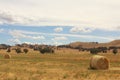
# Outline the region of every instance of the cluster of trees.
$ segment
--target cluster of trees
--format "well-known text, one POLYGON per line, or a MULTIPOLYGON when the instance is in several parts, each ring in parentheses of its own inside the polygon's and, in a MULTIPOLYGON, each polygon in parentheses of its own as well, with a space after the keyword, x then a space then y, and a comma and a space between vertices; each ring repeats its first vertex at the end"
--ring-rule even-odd
POLYGON ((113 54, 117 54, 118 52, 118 48, 107 49, 106 47, 100 48, 101 47, 97 48, 91 48, 90 51, 91 54, 96 54, 100 52, 107 53, 107 50, 112 50, 112 51, 113 54))
MULTIPOLYGON (((24 48, 22 52, 21 48, 16 48, 15 50, 17 54, 19 53, 23 53, 24 51, 25 54, 28 53, 29 50, 26 48, 24 48)), ((11 51, 10 47, 9 49, 8 47, 7 52, 10 53, 11 51)))
MULTIPOLYGON (((35 50, 33 51, 38 51, 42 54, 49 53, 54 53, 54 46, 48 45, 30 45, 23 43, 25 44, 18 44, 14 45, 17 47, 12 50, 16 50, 15 51, 17 54, 22 53, 26 53, 24 54, 28 53, 29 49, 28 51, 28 48, 35 50), (23 48, 25 49, 22 49, 23 48)), ((4 48, 8 50, 7 51, 9 54, 11 51, 11 47, 8 47, 4 48)))
POLYGON ((40 45, 38 46, 34 46, 34 48, 32 48, 36 51, 38 51, 42 54, 49 53, 54 53, 54 46, 46 45, 40 45))
MULTIPOLYGON (((55 46, 47 45, 33 45, 24 43, 22 44, 17 44, 14 46, 19 47, 15 49, 16 53, 24 53, 22 52, 27 53, 28 53, 29 49, 28 51, 28 48, 32 49, 36 51, 38 51, 42 54, 49 53, 54 53, 55 52, 55 48, 54 50, 55 46), (21 48, 25 48, 23 49, 21 51, 21 48)), ((118 49, 120 49, 120 47, 111 46, 109 47, 104 47, 90 48, 85 48, 81 46, 83 45, 81 45, 74 47, 73 47, 69 45, 61 45, 57 46, 57 49, 60 48, 65 48, 78 49, 80 51, 88 51, 92 54, 102 53, 100 52, 105 53, 107 53, 108 50, 110 50, 115 54, 119 53, 118 52, 118 49)), ((11 52, 11 46, 9 45, 4 44, 0 44, 0 49, 7 49, 7 52, 11 52)), ((94 44, 99 44, 96 42, 94 42, 94 44)))
POLYGON ((6 49, 12 47, 10 45, 4 44, 0 44, 0 49, 6 49))
POLYGON ((107 53, 107 49, 108 51, 107 47, 100 47, 96 48, 90 48, 90 53, 92 54, 96 54, 100 52, 107 53))
MULTIPOLYGON (((46 45, 34 45, 20 44, 16 44, 16 46, 15 44, 16 48, 12 48, 13 51, 14 49, 17 54, 22 53, 26 53, 24 54, 28 53, 29 50, 27 49, 30 48, 34 50, 34 51, 38 51, 42 54, 49 53, 54 53, 54 46, 46 45), (25 49, 22 49, 23 48, 25 49)), ((9 54, 11 51, 11 47, 7 47, 5 48, 9 54)))
MULTIPOLYGON (((113 54, 117 54, 118 53, 118 49, 120 49, 120 47, 112 46, 108 47, 104 47, 90 48, 83 48, 82 45, 76 46, 77 47, 72 47, 69 45, 61 45, 57 47, 64 48, 78 49, 80 51, 88 51, 92 54, 102 53, 100 52, 105 53, 107 53, 108 50, 111 50, 113 54)), ((97 41, 96 44, 98 44, 97 41)))
POLYGON ((54 53, 54 50, 50 47, 46 47, 42 48, 39 48, 40 53, 44 54, 45 53, 54 53))

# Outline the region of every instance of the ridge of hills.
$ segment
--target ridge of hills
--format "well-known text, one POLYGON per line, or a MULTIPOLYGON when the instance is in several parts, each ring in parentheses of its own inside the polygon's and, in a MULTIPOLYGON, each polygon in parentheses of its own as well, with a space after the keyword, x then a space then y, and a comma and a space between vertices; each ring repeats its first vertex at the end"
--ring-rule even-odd
MULTIPOLYGON (((112 46, 116 47, 120 47, 120 40, 112 40, 114 41, 104 43, 94 42, 73 42, 69 44, 63 45, 58 45, 61 46, 69 46, 73 48, 79 47, 86 48, 91 48, 104 47, 114 47, 112 46)), ((24 43, 22 44, 18 44, 14 46, 11 46, 12 47, 20 46, 21 47, 26 47, 30 48, 33 47, 31 48, 38 46, 39 46, 39 44, 35 45, 37 44, 33 45, 24 43)), ((10 46, 11 45, 4 44, 0 44, 0 49, 6 49, 10 47, 10 46)), ((44 45, 40 44, 40 46, 46 46, 48 45, 44 45)), ((54 45, 54 47, 55 47, 55 46, 54 45)))
POLYGON ((72 47, 76 47, 80 46, 84 48, 88 48, 101 47, 110 47, 111 46, 120 47, 120 40, 113 40, 113 41, 105 43, 91 42, 75 42, 68 44, 68 45, 72 47))

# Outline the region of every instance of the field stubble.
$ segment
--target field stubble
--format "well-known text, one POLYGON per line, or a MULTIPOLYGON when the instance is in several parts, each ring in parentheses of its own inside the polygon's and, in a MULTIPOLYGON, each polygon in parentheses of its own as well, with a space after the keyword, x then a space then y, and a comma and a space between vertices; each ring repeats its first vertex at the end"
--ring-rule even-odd
POLYGON ((0 80, 120 80, 120 59, 120 55, 119 53, 116 55, 110 53, 104 54, 98 54, 100 55, 107 56, 110 61, 110 69, 108 70, 90 70, 89 67, 90 58, 94 55, 92 55, 87 52, 79 52, 76 50, 68 50, 64 49, 66 50, 60 50, 55 52, 57 53, 53 54, 40 54, 39 52, 31 50, 28 54, 20 53, 22 54, 16 54, 14 51, 10 53, 8 53, 12 56, 11 59, 4 59, 3 55, 7 52, 3 50, 1 51, 0 52, 0 80))

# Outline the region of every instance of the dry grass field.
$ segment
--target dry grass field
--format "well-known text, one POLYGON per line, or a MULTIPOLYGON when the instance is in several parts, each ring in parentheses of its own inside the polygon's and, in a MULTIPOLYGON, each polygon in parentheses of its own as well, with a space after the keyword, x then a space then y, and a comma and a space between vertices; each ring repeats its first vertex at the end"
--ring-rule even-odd
POLYGON ((17 54, 13 51, 9 53, 11 55, 11 59, 4 59, 4 54, 7 52, 4 50, 0 50, 0 80, 120 80, 120 54, 115 55, 111 53, 103 54, 102 53, 98 55, 103 55, 107 57, 110 61, 110 69, 108 70, 91 70, 89 69, 89 65, 90 59, 93 55, 87 52, 78 52, 77 50, 63 49, 61 50, 59 50, 55 51, 55 54, 41 54, 37 51, 33 51, 31 50, 27 53, 29 54, 20 53, 22 54, 17 54))

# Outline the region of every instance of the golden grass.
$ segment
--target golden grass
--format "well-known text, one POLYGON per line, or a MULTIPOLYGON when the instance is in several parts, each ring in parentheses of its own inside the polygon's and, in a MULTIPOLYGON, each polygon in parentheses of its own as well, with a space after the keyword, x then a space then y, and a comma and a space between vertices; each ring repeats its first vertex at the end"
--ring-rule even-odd
POLYGON ((20 53, 22 54, 17 54, 13 51, 9 54, 13 57, 12 58, 8 60, 6 59, 4 59, 3 55, 7 52, 3 50, 0 51, 0 80, 120 80, 120 58, 120 54, 115 55, 110 53, 106 54, 100 54, 98 55, 103 55, 109 58, 110 62, 111 62, 110 65, 111 66, 109 70, 88 70, 89 66, 90 58, 94 55, 92 55, 87 52, 78 52, 77 50, 63 49, 65 50, 54 51, 57 53, 53 54, 41 54, 37 51, 32 51, 31 49, 28 54, 20 53))

